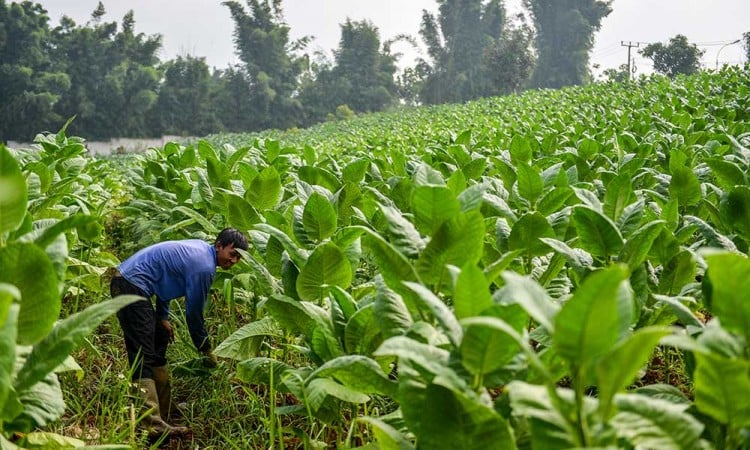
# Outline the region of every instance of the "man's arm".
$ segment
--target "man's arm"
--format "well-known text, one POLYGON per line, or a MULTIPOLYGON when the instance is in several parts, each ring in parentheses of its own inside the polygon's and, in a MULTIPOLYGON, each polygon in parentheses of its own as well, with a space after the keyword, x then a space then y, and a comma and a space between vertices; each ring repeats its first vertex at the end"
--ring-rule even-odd
POLYGON ((203 312, 211 284, 213 280, 213 273, 204 273, 189 276, 186 282, 186 319, 190 335, 194 345, 202 353, 210 352, 212 347, 205 327, 203 312))

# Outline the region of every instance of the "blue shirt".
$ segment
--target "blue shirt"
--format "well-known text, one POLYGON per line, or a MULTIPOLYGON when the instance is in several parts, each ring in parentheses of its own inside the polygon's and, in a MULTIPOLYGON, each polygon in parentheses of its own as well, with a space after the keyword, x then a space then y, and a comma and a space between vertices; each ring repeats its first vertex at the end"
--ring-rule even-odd
POLYGON ((149 296, 156 296, 156 314, 159 319, 168 319, 170 300, 185 296, 186 320, 193 344, 200 350, 211 349, 204 323, 203 312, 209 290, 215 276, 217 264, 215 247, 200 240, 182 240, 180 241, 167 241, 150 246, 140 250, 120 264, 118 268, 122 277, 145 292, 149 296))

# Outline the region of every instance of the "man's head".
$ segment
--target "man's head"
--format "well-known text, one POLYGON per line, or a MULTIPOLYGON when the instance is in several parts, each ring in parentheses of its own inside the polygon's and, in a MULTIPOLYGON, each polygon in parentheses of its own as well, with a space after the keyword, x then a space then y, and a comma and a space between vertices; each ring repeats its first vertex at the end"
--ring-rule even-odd
POLYGON ((226 228, 219 233, 216 239, 215 244, 217 259, 217 266, 224 269, 228 269, 238 262, 241 256, 237 249, 248 250, 248 241, 244 234, 233 228, 226 228))

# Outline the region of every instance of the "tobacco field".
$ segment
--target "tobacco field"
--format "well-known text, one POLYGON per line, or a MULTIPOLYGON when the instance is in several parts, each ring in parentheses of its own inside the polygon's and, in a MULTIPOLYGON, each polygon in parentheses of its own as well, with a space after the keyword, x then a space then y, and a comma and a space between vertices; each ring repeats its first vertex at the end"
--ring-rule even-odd
POLYGON ((537 91, 457 105, 411 108, 324 124, 305 130, 271 131, 250 135, 213 135, 194 142, 173 143, 138 154, 98 157, 87 154, 84 139, 61 132, 39 134, 34 149, 0 149, 0 448, 259 448, 478 449, 750 449, 750 416, 750 65, 670 80, 659 75, 624 84, 600 83, 581 88, 537 91), (229 271, 218 270, 205 316, 221 364, 211 371, 198 366, 178 300, 172 303, 178 341, 168 350, 176 398, 187 405, 185 424, 193 430, 189 438, 149 444, 138 426, 142 404, 130 392, 124 344, 114 313, 134 298, 110 299, 106 271, 142 247, 168 239, 200 238, 210 241, 227 225, 247 232, 251 245, 243 260, 229 271))

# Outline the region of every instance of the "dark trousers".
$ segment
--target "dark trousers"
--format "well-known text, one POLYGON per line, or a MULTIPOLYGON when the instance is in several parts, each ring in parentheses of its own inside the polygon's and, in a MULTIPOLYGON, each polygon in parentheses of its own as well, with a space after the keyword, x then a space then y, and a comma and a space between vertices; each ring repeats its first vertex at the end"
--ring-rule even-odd
MULTIPOLYGON (((154 378, 153 368, 163 366, 167 363, 166 352, 169 341, 169 336, 167 331, 156 317, 155 310, 150 299, 135 302, 121 309, 117 314, 119 322, 124 334, 126 348, 133 379, 146 378, 154 378)), ((110 285, 110 293, 113 298, 119 295, 136 295, 147 297, 143 291, 120 276, 114 276, 110 285)))

